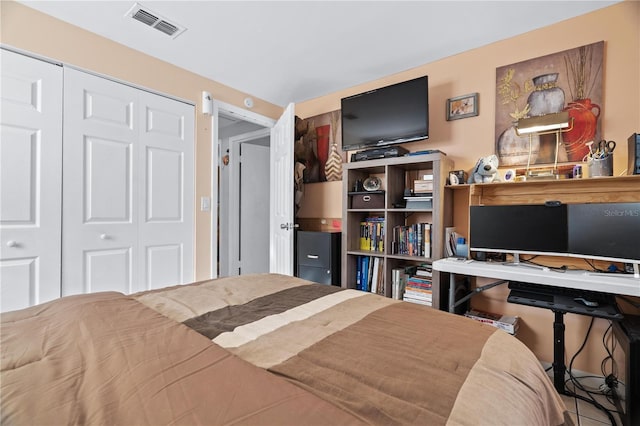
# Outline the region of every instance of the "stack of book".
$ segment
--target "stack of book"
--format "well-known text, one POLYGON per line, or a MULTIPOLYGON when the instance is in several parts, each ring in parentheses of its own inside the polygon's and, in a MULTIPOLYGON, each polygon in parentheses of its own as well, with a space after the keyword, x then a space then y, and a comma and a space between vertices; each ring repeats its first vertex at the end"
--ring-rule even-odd
POLYGON ((383 271, 383 264, 384 260, 382 258, 370 256, 357 256, 356 283, 356 289, 359 290, 385 295, 386 294, 384 286, 383 271))
POLYGON ((503 330, 513 335, 516 335, 519 325, 519 317, 503 315, 472 309, 465 313, 465 316, 503 330))
POLYGON ((384 248, 383 239, 384 241, 384 217, 369 217, 360 223, 360 242, 359 246, 360 250, 383 252, 384 248))
POLYGON ((415 272, 407 277, 404 291, 403 300, 409 302, 432 306, 432 291, 431 268, 423 265, 418 267, 415 272))
POLYGON ((431 223, 418 223, 413 225, 401 226, 395 226, 393 229, 392 253, 413 256, 418 256, 427 258, 431 257, 431 223))

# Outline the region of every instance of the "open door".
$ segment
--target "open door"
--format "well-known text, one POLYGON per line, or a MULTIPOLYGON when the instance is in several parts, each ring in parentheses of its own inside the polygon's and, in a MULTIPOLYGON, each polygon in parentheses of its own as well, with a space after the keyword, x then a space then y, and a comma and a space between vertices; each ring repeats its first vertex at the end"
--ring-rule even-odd
POLYGON ((292 276, 294 269, 293 261, 294 257, 294 178, 293 174, 294 166, 294 127, 295 123, 294 104, 292 103, 287 106, 283 114, 271 130, 271 158, 270 193, 270 272, 283 274, 292 276))

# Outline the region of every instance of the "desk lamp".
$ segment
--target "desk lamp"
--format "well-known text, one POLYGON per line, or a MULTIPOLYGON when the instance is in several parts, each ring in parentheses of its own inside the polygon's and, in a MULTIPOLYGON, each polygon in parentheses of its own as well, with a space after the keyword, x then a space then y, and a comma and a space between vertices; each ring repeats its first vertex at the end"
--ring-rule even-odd
POLYGON ((573 127, 573 119, 569 117, 568 111, 558 112, 539 116, 519 119, 516 128, 516 134, 521 135, 529 134, 529 152, 526 171, 527 179, 532 178, 552 178, 559 179, 557 164, 558 164, 558 156, 560 141, 560 133, 564 131, 570 131, 573 127), (556 137, 555 159, 554 163, 553 170, 546 172, 535 172, 530 171, 530 167, 532 150, 532 138, 533 134, 543 135, 555 133, 556 137))

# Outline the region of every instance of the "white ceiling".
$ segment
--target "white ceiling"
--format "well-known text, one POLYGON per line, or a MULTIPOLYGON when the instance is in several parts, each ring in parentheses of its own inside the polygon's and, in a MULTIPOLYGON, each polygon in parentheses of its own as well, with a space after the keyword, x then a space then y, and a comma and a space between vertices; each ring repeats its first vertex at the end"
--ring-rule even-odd
POLYGON ((290 102, 300 102, 406 70, 545 26, 613 4, 618 1, 260 1, 169 1, 143 0, 139 2, 143 7, 170 21, 186 27, 186 31, 174 39, 125 15, 135 2, 130 1, 20 1, 28 6, 150 55, 274 104, 284 106, 290 102))

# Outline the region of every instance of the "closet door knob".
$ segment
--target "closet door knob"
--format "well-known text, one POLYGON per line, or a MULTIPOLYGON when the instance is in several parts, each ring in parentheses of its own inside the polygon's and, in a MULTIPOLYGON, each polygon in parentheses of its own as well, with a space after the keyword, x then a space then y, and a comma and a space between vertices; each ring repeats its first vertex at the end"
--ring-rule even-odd
POLYGON ((18 247, 18 243, 17 242, 13 240, 10 240, 6 243, 7 247, 13 248, 18 247))

